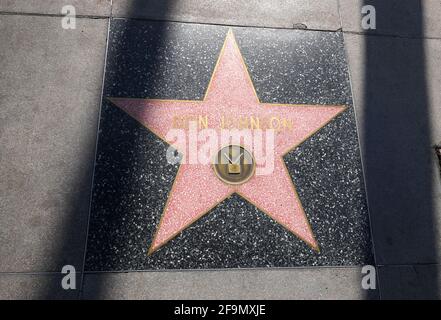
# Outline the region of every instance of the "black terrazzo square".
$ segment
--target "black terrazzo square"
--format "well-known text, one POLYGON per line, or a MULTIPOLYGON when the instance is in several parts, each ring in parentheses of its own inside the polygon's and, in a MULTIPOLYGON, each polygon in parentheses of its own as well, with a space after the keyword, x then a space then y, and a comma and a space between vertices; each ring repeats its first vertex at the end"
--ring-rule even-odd
POLYGON ((152 255, 147 254, 179 166, 169 164, 166 159, 167 144, 123 111, 108 101, 106 97, 116 97, 202 100, 229 28, 218 26, 153 22, 139 20, 113 19, 111 25, 93 190, 93 195, 86 254, 86 271, 118 271, 160 269, 234 268, 362 265, 372 263, 372 255, 369 222, 352 98, 342 34, 338 32, 326 32, 253 28, 232 28, 260 100, 264 102, 299 104, 343 104, 349 106, 346 110, 297 148, 286 155, 284 159, 316 239, 320 246, 320 252, 316 252, 246 200, 235 194, 219 204, 152 255))

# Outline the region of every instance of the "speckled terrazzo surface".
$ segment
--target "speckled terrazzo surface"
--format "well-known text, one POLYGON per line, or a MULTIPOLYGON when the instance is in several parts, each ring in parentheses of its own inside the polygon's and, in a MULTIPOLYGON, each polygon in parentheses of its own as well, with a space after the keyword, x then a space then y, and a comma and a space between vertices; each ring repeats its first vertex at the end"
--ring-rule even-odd
MULTIPOLYGON (((324 104, 346 104, 349 108, 284 158, 320 248, 319 254, 238 195, 231 196, 151 256, 147 254, 178 167, 167 163, 165 156, 167 145, 135 120, 105 99, 102 108, 86 260, 86 271, 142 270, 147 269, 182 269, 252 267, 285 267, 315 265, 357 265, 371 262, 369 224, 347 68, 344 56, 342 35, 337 33, 285 30, 234 28, 234 33, 261 102, 324 104)), ((201 100, 204 94, 228 29, 224 27, 170 23, 166 24, 120 19, 112 20, 105 81, 104 97, 183 99, 201 100)))

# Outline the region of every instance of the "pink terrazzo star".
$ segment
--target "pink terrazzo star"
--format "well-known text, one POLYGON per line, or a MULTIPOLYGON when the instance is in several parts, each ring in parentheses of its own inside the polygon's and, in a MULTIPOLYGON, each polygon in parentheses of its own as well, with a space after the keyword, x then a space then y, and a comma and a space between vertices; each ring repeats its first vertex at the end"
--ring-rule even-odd
POLYGON ((159 225, 150 248, 149 254, 154 252, 233 193, 238 194, 249 201, 270 217, 308 244, 312 248, 318 251, 318 246, 282 157, 330 121, 345 109, 345 106, 264 104, 260 102, 257 96, 231 29, 227 35, 214 72, 203 101, 190 101, 143 99, 110 98, 109 100, 160 137, 165 140, 168 131, 172 129, 173 117, 194 114, 207 114, 209 123, 219 123, 221 116, 229 113, 235 117, 245 117, 249 115, 265 118, 275 116, 292 119, 294 124, 293 129, 277 132, 275 136, 275 161, 273 174, 268 175, 255 175, 243 185, 230 185, 223 182, 216 176, 210 164, 181 164, 170 193, 159 225))

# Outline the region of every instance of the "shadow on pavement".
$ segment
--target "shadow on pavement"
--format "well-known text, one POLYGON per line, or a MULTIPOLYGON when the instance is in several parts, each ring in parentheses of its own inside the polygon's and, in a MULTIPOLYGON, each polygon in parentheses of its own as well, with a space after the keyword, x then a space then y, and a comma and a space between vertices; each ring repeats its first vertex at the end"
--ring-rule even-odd
MULTIPOLYGON (((151 12, 157 22, 154 25, 154 40, 150 41, 148 45, 148 58, 139 57, 147 64, 143 66, 147 74, 160 74, 159 66, 160 52, 164 40, 167 36, 166 18, 167 14, 172 8, 175 0, 149 1, 143 1, 137 0, 131 2, 131 6, 130 11, 127 16, 136 18, 138 12, 151 12)), ((142 81, 143 79, 129 78, 131 73, 121 72, 117 72, 116 75, 107 76, 103 96, 102 108, 116 108, 105 97, 118 96, 137 98, 159 98, 155 96, 155 82, 152 78, 151 81, 142 81), (132 88, 128 89, 120 89, 118 85, 112 85, 113 82, 118 83, 125 83, 124 88, 129 83, 132 88), (144 96, 138 96, 138 92, 144 92, 144 96), (121 90, 125 92, 114 93, 121 90)), ((107 63, 106 69, 106 73, 110 72, 119 62, 126 67, 124 60, 118 57, 136 52, 140 52, 138 48, 139 44, 135 39, 131 39, 131 32, 140 32, 139 23, 136 19, 127 19, 127 23, 124 24, 124 35, 117 37, 110 33, 108 41, 108 46, 114 45, 111 58, 108 53, 108 57, 114 60, 107 63), (119 50, 114 48, 120 48, 121 52, 117 51, 119 50), (117 43, 122 40, 123 44, 117 43)), ((127 190, 127 185, 137 185, 137 183, 131 179, 135 179, 135 176, 120 176, 121 172, 125 172, 125 166, 130 165, 124 162, 120 162, 121 169, 116 172, 114 178, 120 181, 116 183, 116 189, 121 191, 117 194, 109 195, 114 198, 111 203, 124 202, 130 195, 131 190, 127 190)), ((84 291, 84 280, 82 286, 81 298, 90 299, 99 299, 105 296, 102 280, 100 278, 87 286, 87 295, 84 291)), ((125 136, 124 147, 132 153, 137 154, 141 154, 146 145, 140 145, 135 132, 132 132, 131 137, 125 136)), ((107 245, 122 248, 131 245, 127 243, 120 244, 118 238, 107 235, 105 240, 107 245)), ((112 130, 107 125, 113 121, 103 121, 100 131, 110 132, 112 130)), ((118 19, 111 19, 110 24, 118 31, 118 19)), ((109 223, 113 225, 121 222, 118 217, 113 217, 109 223)), ((102 112, 100 117, 109 116, 107 112, 102 112)), ((87 254, 84 261, 87 265, 87 254)))
POLYGON ((375 5, 377 17, 377 32, 392 30, 400 30, 412 28, 415 37, 411 39, 404 37, 386 37, 379 35, 368 35, 364 37, 365 52, 364 71, 363 108, 359 116, 364 163, 376 259, 379 270, 380 287, 382 298, 439 298, 437 275, 430 281, 420 282, 416 272, 408 279, 409 273, 403 272, 397 267, 394 272, 381 272, 391 265, 408 265, 413 271, 413 264, 430 264, 436 262, 437 252, 435 209, 433 201, 433 144, 430 129, 430 114, 426 78, 426 59, 424 41, 417 38, 424 36, 422 1, 394 1, 366 0, 365 5, 375 5), (424 296, 418 296, 417 292, 424 292, 424 296))

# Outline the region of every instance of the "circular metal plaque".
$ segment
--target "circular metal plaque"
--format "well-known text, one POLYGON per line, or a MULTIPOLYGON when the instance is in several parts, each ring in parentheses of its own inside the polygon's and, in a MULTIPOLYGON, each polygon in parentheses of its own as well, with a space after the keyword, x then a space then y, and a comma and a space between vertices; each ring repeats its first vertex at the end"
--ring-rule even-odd
POLYGON ((228 184, 238 185, 246 182, 254 175, 255 169, 255 161, 253 155, 243 147, 238 145, 230 145, 220 149, 216 155, 214 161, 214 165, 213 165, 215 173, 219 179, 228 184))

